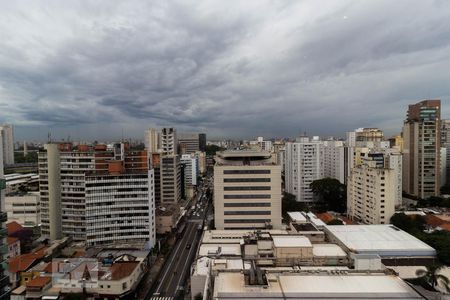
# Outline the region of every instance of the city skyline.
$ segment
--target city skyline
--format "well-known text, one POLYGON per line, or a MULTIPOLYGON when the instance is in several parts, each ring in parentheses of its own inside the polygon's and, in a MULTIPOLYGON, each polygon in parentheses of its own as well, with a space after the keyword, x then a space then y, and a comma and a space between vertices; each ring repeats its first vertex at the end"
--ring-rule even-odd
POLYGON ((359 3, 329 1, 324 5, 313 1, 276 3, 259 1, 234 2, 174 2, 154 3, 134 2, 101 4, 89 2, 4 3, 0 28, 4 37, 0 57, 0 122, 14 124, 16 140, 38 139, 45 141, 49 131, 56 138, 87 140, 97 137, 112 140, 124 136, 143 139, 145 128, 172 126, 183 132, 206 132, 210 138, 293 137, 306 131, 309 135, 338 136, 359 127, 379 127, 387 136, 401 132, 407 105, 426 99, 442 99, 442 119, 450 117, 448 74, 447 70, 450 65, 450 4, 442 1, 414 2, 374 1, 359 3))

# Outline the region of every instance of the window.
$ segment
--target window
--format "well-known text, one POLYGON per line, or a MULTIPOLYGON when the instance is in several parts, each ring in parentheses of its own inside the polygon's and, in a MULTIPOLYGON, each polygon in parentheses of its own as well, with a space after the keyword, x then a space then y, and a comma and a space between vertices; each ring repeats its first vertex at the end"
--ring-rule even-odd
POLYGON ((224 178, 224 182, 271 182, 271 179, 269 178, 224 178))
POLYGON ((272 213, 269 211, 226 211, 225 210, 224 215, 269 215, 272 213))
POLYGON ((229 186, 223 188, 225 189, 223 190, 227 191, 231 191, 248 190, 269 190, 272 188, 269 186, 239 186, 227 187, 229 186))
POLYGON ((239 203, 224 203, 224 207, 270 207, 271 205, 271 203, 260 203, 262 202, 256 203, 241 202, 239 203))
POLYGON ((265 194, 255 195, 257 194, 251 194, 245 195, 245 194, 243 195, 224 195, 224 199, 270 199, 271 197, 271 195, 265 194))
POLYGON ((223 174, 269 174, 272 172, 269 170, 225 170, 224 169, 223 174))
POLYGON ((264 223, 269 222, 272 220, 268 219, 226 219, 225 218, 224 223, 264 223))

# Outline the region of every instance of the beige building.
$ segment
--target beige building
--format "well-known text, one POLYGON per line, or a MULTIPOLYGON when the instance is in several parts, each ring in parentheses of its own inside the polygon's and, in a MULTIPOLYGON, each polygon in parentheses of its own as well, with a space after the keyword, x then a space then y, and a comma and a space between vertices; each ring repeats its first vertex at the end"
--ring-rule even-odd
POLYGON ((214 193, 215 223, 216 229, 243 229, 272 228, 277 229, 281 227, 281 166, 275 163, 270 153, 266 152, 244 151, 226 151, 217 153, 216 160, 216 164, 214 168, 214 193))
POLYGON ((14 221, 22 225, 29 225, 36 226, 40 224, 40 218, 39 193, 33 192, 35 193, 29 193, 22 195, 7 196, 5 199, 5 210, 8 215, 8 222, 14 221))
POLYGON ((403 159, 403 190, 409 194, 423 199, 440 194, 440 147, 441 134, 440 131, 441 100, 425 100, 415 104, 409 105, 407 117, 404 123, 402 135, 404 140, 403 159))
POLYGON ((399 177, 400 171, 398 167, 399 156, 391 155, 396 158, 390 159, 390 155, 386 155, 381 153, 377 153, 367 157, 363 163, 353 168, 348 179, 347 198, 347 212, 350 218, 368 224, 388 224, 391 217, 395 212, 395 207, 399 200, 399 186, 401 186, 401 180, 399 183, 399 177))

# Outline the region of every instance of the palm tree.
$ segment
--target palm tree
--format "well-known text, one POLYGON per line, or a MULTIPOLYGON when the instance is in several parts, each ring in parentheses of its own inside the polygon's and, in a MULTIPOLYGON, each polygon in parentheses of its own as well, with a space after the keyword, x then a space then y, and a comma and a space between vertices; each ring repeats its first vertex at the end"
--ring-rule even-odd
POLYGON ((430 266, 426 266, 427 270, 420 269, 416 271, 416 275, 421 279, 430 284, 434 290, 436 286, 440 283, 448 290, 449 290, 449 279, 445 276, 441 274, 439 274, 439 271, 445 266, 436 265, 432 265, 430 266))

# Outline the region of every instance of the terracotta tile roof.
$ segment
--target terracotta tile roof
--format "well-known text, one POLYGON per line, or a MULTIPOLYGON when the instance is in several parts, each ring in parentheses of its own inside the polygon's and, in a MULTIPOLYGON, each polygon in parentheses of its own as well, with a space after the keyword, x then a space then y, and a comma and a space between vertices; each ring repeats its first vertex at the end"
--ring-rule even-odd
POLYGON ((352 220, 346 217, 342 217, 341 219, 346 223, 344 224, 351 225, 355 224, 352 220))
POLYGON ((139 262, 119 262, 113 264, 110 269, 111 269, 112 277, 111 275, 111 280, 118 280, 128 276, 134 271, 137 266, 138 266, 139 262))
POLYGON ((16 237, 7 237, 7 241, 8 245, 11 245, 17 242, 18 241, 20 240, 16 237))
POLYGON ((426 215, 425 218, 426 223, 431 226, 434 227, 440 226, 442 224, 447 223, 446 221, 441 219, 434 215, 426 215))
POLYGON ((324 222, 327 223, 335 218, 329 213, 319 213, 315 215, 317 216, 317 217, 324 222))
POLYGON ((30 268, 30 267, 35 261, 44 257, 45 255, 45 251, 48 247, 43 247, 39 249, 38 250, 31 253, 23 254, 9 259, 9 264, 8 268, 9 272, 14 273, 25 271, 30 268))
POLYGON ((18 231, 19 231, 23 230, 23 226, 18 223, 14 221, 6 224, 8 232, 8 235, 10 235, 18 231))
POLYGON ((439 227, 443 229, 443 230, 450 231, 450 223, 446 223, 439 226, 439 227))
POLYGON ((39 287, 43 288, 44 287, 49 283, 51 282, 51 277, 37 277, 26 283, 27 288, 28 287, 39 287))

